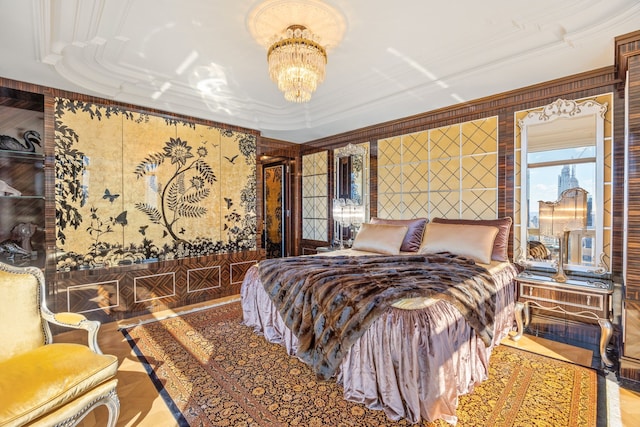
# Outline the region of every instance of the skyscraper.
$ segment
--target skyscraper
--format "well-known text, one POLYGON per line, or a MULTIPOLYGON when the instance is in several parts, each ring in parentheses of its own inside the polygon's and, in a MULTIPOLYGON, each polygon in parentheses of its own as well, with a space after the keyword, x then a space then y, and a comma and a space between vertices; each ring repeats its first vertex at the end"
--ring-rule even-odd
POLYGON ((567 164, 562 169, 561 173, 558 177, 558 199, 560 199, 562 192, 568 189, 572 188, 579 187, 579 183, 575 175, 575 165, 572 165, 571 169, 567 164))

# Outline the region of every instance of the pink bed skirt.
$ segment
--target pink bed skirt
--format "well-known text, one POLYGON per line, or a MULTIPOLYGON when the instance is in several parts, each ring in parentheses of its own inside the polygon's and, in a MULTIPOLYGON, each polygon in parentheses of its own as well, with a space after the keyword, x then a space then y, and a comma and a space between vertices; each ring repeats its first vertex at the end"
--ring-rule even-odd
MULTIPOLYGON (((513 279, 517 273, 514 266, 507 264, 494 274, 498 283, 498 295, 493 344, 490 349, 475 335, 458 310, 445 301, 439 301, 425 308, 413 310, 394 308, 387 310, 346 353, 336 379, 343 387, 346 400, 365 404, 370 409, 383 410, 390 419, 397 420, 404 418, 416 424, 422 419, 430 421, 442 419, 453 425, 457 422, 456 411, 458 396, 471 392, 475 385, 487 379, 489 358, 492 350, 512 329, 514 321, 514 290, 513 279)), ((297 340, 285 324, 260 282, 258 270, 254 265, 246 274, 241 290, 243 323, 263 335, 270 342, 283 345, 291 356, 296 354, 297 340)))

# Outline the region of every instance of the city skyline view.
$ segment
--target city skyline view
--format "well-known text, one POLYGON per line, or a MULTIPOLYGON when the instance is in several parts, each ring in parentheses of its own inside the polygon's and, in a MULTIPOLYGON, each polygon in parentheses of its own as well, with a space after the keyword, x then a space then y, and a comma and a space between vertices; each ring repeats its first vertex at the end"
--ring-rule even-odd
MULTIPOLYGON (((539 168, 532 168, 528 170, 530 187, 529 194, 529 226, 536 228, 538 227, 538 201, 553 202, 558 200, 562 191, 578 186, 584 189, 588 192, 589 203, 593 203, 594 193, 595 171, 595 164, 591 163, 585 163, 583 164, 563 165, 547 166, 539 168)), ((587 223, 592 224, 592 219, 590 218, 587 223)), ((589 213, 593 216, 593 211, 589 213)))
MULTIPOLYGON (((595 198, 595 162, 574 163, 575 160, 595 158, 595 146, 588 145, 584 147, 529 153, 527 157, 528 166, 528 190, 529 208, 531 216, 538 214, 538 201, 552 202, 558 200, 561 192, 559 186, 559 178, 562 174, 562 170, 567 167, 575 179, 578 186, 586 190, 591 198, 595 198), (565 159, 568 163, 549 166, 535 167, 535 164, 552 162, 565 159)), ((566 189, 571 187, 565 187, 562 191, 566 189)))

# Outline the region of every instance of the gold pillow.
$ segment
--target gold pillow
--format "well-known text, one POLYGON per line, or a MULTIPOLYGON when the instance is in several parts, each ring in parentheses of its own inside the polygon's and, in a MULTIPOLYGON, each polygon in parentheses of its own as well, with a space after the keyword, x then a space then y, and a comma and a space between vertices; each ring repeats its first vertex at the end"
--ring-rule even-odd
POLYGON ((490 219, 482 219, 478 220, 460 219, 433 218, 431 222, 441 223, 474 225, 497 226, 499 230, 496 236, 492 253, 492 260, 503 261, 508 261, 508 248, 512 219, 511 217, 502 217, 504 218, 490 219))
POLYGON ((403 226, 383 224, 371 224, 363 223, 353 243, 352 249, 390 255, 398 255, 405 236, 408 230, 408 226, 403 226))
POLYGON ((420 251, 421 254, 443 252, 448 252, 473 259, 477 262, 486 264, 490 263, 495 239, 499 229, 494 226, 455 224, 449 224, 430 222, 426 227, 423 245, 420 251))
POLYGON ((427 218, 420 218, 400 220, 394 219, 385 219, 374 217, 369 222, 373 224, 381 224, 394 225, 407 226, 408 230, 403 240, 400 250, 406 252, 417 252, 420 248, 423 238, 425 225, 429 222, 427 218))

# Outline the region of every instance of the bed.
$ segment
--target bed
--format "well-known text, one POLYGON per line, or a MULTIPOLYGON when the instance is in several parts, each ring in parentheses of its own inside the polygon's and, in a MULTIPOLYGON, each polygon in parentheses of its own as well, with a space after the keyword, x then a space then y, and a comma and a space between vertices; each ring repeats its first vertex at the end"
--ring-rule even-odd
MULTIPOLYGON (((290 355, 295 355, 311 366, 320 378, 332 377, 342 385, 345 399, 363 404, 372 409, 382 410, 393 420, 405 419, 412 423, 442 419, 455 426, 458 396, 471 392, 475 385, 486 379, 491 352, 513 327, 514 286, 512 281, 519 271, 506 257, 505 246, 511 222, 506 220, 498 226, 475 222, 468 224, 424 225, 422 230, 411 230, 412 223, 401 225, 394 223, 377 225, 377 233, 366 230, 365 237, 354 242, 354 248, 311 257, 299 257, 261 262, 263 272, 257 264, 247 272, 241 290, 244 323, 269 341, 283 345, 290 355), (296 265, 308 272, 315 271, 322 281, 341 280, 340 272, 350 271, 364 264, 379 263, 387 271, 415 271, 413 264, 423 260, 437 273, 415 273, 428 277, 428 290, 389 296, 388 300, 375 299, 375 304, 365 301, 364 305, 378 311, 371 317, 362 317, 365 325, 345 344, 329 345, 316 336, 310 345, 308 335, 299 334, 310 326, 300 326, 302 317, 294 318, 298 311, 312 311, 299 305, 306 297, 287 293, 290 289, 280 285, 286 281, 273 275, 282 270, 292 276, 296 265), (467 263, 475 275, 491 279, 468 279, 490 287, 491 303, 477 305, 481 312, 492 311, 491 321, 478 323, 463 305, 436 292, 443 282, 450 283, 444 264, 455 264, 454 270, 465 271, 467 263), (463 234, 473 241, 460 248, 460 238, 463 234), (486 236, 468 234, 473 230, 481 230, 486 236), (324 346, 328 356, 313 351, 324 346), (444 246, 441 235, 444 228, 446 233, 444 246)), ((416 278, 387 274, 382 275, 377 272, 352 276, 379 277, 387 282, 392 281, 414 283, 416 278)), ((366 287, 367 283, 358 282, 353 288, 366 287)), ((341 318, 345 304, 335 317, 341 318)), ((293 282, 307 282, 298 276, 293 282)), ((333 292, 333 282, 326 287, 333 292)))

